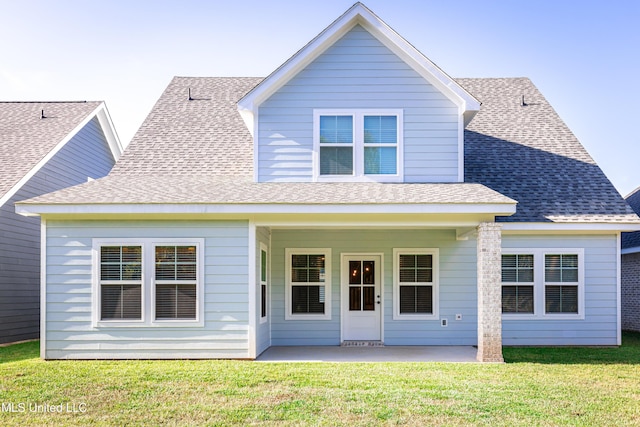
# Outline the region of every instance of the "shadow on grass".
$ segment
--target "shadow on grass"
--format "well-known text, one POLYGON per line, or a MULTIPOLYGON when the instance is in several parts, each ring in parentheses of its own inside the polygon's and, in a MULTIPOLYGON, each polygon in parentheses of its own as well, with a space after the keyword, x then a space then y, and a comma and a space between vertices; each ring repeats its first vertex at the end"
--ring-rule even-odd
POLYGON ((36 359, 40 357, 39 349, 40 341, 32 341, 11 345, 4 347, 0 347, 0 364, 5 363, 20 361, 31 359, 36 359))
POLYGON ((622 346, 618 347, 524 347, 520 348, 514 347, 504 347, 503 352, 504 358, 506 363, 527 363, 550 364, 640 364, 640 332, 625 332, 623 334, 622 346))

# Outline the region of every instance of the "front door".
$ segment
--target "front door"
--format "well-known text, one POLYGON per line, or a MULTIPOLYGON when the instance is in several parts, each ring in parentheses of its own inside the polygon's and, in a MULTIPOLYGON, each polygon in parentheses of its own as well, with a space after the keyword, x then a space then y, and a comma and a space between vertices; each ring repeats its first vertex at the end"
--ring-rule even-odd
POLYGON ((381 340, 381 309, 382 305, 381 282, 381 255, 344 255, 342 261, 341 283, 342 291, 343 340, 381 340))

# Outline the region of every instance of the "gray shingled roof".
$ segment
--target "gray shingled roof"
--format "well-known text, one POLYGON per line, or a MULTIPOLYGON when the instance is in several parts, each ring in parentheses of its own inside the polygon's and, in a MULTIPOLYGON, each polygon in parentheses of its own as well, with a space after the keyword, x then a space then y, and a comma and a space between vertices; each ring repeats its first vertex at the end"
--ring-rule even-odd
POLYGON ((460 183, 424 184, 343 183, 256 183, 247 177, 156 175, 129 176, 124 174, 111 176, 59 191, 28 201, 33 203, 64 204, 84 203, 99 204, 204 204, 208 203, 231 204, 307 204, 311 205, 328 204, 338 205, 357 204, 453 204, 513 204, 514 201, 480 184, 460 183))
POLYGON ((111 175, 141 176, 159 173, 182 176, 192 174, 200 176, 252 176, 253 148, 252 137, 238 112, 236 102, 247 92, 260 82, 262 78, 208 78, 174 77, 140 128, 112 171, 111 175), (192 100, 188 99, 190 88, 192 100))
POLYGON ((20 181, 27 173, 92 112, 99 106, 102 102, 0 102, 0 166, 0 198, 4 195, 20 181), (45 118, 41 118, 41 114, 44 109, 45 118))
POLYGON ((526 78, 484 78, 480 79, 457 79, 460 84, 482 101, 482 108, 465 131, 465 181, 480 183, 518 201, 517 213, 510 217, 500 218, 499 221, 568 222, 639 222, 637 217, 577 139, 534 85, 526 78), (526 105, 521 105, 523 94, 526 105))
POLYGON ((465 199, 469 203, 508 203, 510 198, 519 201, 516 215, 502 220, 548 222, 631 222, 639 220, 592 159, 533 84, 527 78, 491 79, 458 79, 459 83, 482 102, 482 108, 465 132, 465 184, 285 183, 258 184, 250 182, 253 175, 253 152, 252 139, 237 110, 236 101, 262 80, 258 78, 198 78, 176 77, 170 84, 108 177, 88 184, 32 199, 29 203, 79 204, 94 203, 292 203, 340 203, 346 193, 370 202, 372 193, 378 203, 459 203, 465 199), (525 95, 526 106, 521 105, 521 95, 525 95), (188 99, 189 87, 193 100, 188 99))
MULTIPOLYGON (((636 232, 622 233, 622 237, 621 242, 623 249, 631 248, 640 247, 640 231, 636 232)), ((640 215, 640 186, 630 194, 625 199, 630 206, 636 213, 640 215)))

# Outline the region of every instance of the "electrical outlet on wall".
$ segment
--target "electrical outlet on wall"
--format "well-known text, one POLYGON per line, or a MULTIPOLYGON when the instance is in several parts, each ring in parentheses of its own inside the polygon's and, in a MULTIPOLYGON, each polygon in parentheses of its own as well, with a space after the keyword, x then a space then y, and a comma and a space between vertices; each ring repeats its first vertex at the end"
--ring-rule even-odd
POLYGON ((443 327, 447 327, 448 325, 448 319, 444 318, 442 319, 441 320, 441 326, 443 327))

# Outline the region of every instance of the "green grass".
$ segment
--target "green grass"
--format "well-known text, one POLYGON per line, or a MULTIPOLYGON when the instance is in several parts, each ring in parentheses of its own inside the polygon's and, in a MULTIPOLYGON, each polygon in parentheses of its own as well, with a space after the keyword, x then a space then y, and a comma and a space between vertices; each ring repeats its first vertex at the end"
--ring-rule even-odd
POLYGON ((0 403, 5 404, 0 414, 0 425, 9 426, 196 425, 352 425, 541 426, 640 426, 640 334, 625 333, 621 348, 504 348, 505 364, 405 363, 259 363, 243 361, 43 361, 39 359, 38 342, 32 342, 0 348, 0 403), (63 405, 63 413, 31 412, 29 404, 63 405), (9 413, 10 403, 17 412, 9 413))

